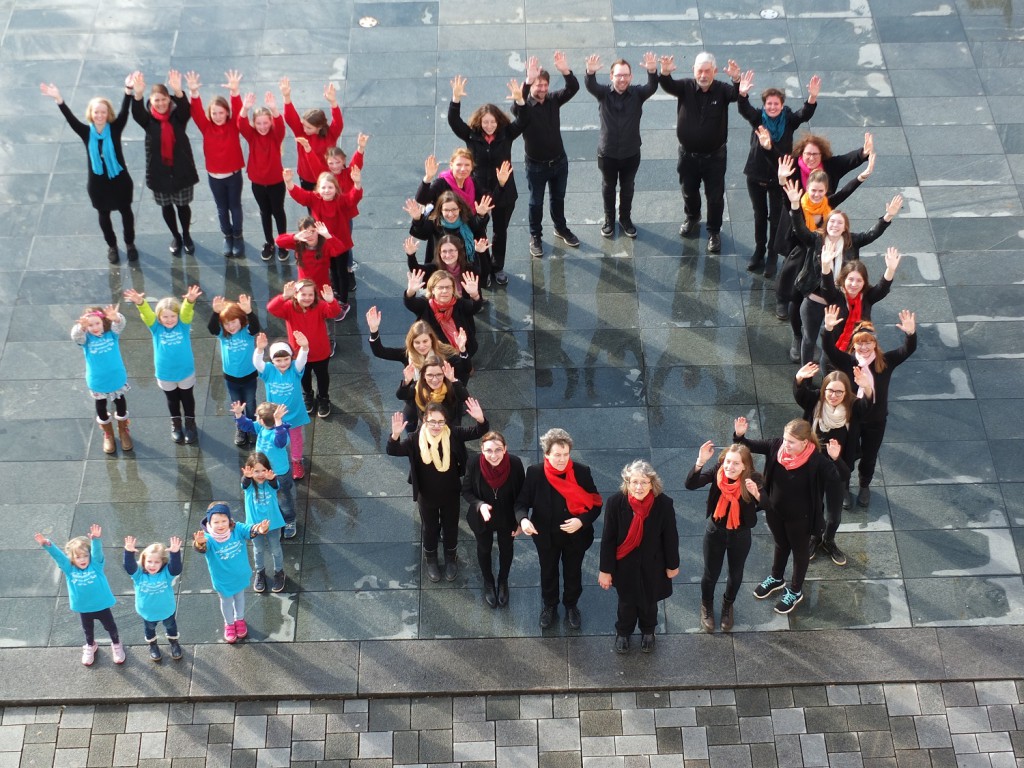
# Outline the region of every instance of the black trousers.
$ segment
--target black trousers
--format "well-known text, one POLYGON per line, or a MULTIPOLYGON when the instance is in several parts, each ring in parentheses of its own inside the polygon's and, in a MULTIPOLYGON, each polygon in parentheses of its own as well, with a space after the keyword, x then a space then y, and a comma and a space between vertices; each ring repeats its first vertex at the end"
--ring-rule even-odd
MULTIPOLYGON (((112 210, 97 210, 99 225, 105 241, 109 247, 117 248, 117 238, 113 228, 112 217, 112 210)), ((121 215, 125 245, 130 246, 134 245, 135 236, 134 215, 131 204, 118 210, 121 215)))
POLYGON ((783 208, 784 195, 776 182, 761 181, 747 177, 747 188, 753 211, 754 219, 754 239, 756 252, 763 254, 773 252, 783 208))
POLYGON ((447 497, 435 498, 426 496, 421 493, 417 501, 421 523, 422 547, 426 553, 437 554, 439 539, 443 538, 445 550, 454 550, 458 545, 460 498, 457 492, 447 497))
POLYGON ((790 555, 793 559, 793 571, 789 586, 793 592, 802 592, 802 586, 809 563, 809 547, 812 521, 808 516, 799 514, 784 516, 777 512, 767 512, 766 517, 767 524, 773 535, 775 543, 775 550, 771 574, 774 579, 783 579, 790 555))
POLYGON ((712 233, 720 232, 724 211, 725 178, 727 154, 724 146, 717 151, 707 154, 687 153, 680 147, 677 169, 683 194, 685 216, 689 219, 700 219, 701 215, 700 187, 703 182, 707 203, 707 232, 712 233))
POLYGON ((190 387, 186 389, 179 388, 164 392, 169 412, 172 417, 176 418, 182 416, 182 411, 186 418, 195 418, 195 410, 194 387, 190 387))
POLYGON ((303 392, 310 395, 313 394, 312 378, 315 374, 317 389, 317 396, 321 398, 329 397, 329 386, 330 380, 328 367, 329 367, 330 358, 314 362, 307 362, 302 375, 301 384, 303 392))
POLYGON ((491 258, 493 271, 504 271, 507 247, 507 236, 509 225, 515 209, 514 204, 494 208, 490 214, 493 231, 491 242, 491 258))
POLYGON ((598 156, 598 167, 602 175, 602 192, 604 213, 606 217, 614 219, 616 207, 616 185, 619 192, 619 217, 623 220, 631 220, 631 215, 635 184, 635 179, 640 163, 641 155, 638 153, 632 157, 620 159, 598 156))
POLYGON ((120 643, 118 630, 111 609, 108 608, 101 611, 80 613, 81 623, 87 645, 95 645, 94 626, 95 621, 98 620, 110 636, 112 643, 120 643))
POLYGON ((588 548, 593 540, 572 540, 573 534, 556 536, 542 543, 534 536, 540 562, 542 601, 545 606, 556 606, 559 602, 559 563, 561 563, 562 592, 561 601, 566 607, 572 607, 576 605, 582 593, 582 565, 588 548))
POLYGON ((654 634, 657 626, 657 602, 640 605, 624 601, 620 598, 618 604, 615 628, 618 636, 631 636, 638 624, 642 634, 654 634))
POLYGON ((514 540, 510 532, 486 530, 475 534, 477 546, 476 550, 478 561, 485 583, 493 583, 495 579, 493 569, 492 556, 494 537, 497 536, 499 559, 498 582, 507 581, 514 555, 514 540))
POLYGON ((286 189, 283 181, 273 185, 251 184, 252 193, 259 208, 265 243, 273 244, 275 240, 272 227, 272 222, 276 227, 278 235, 283 234, 287 231, 285 204, 286 189))
POLYGON ((862 424, 860 434, 860 445, 861 453, 858 468, 860 486, 865 487, 869 486, 872 481, 879 451, 884 437, 887 421, 883 420, 874 422, 866 422, 862 424))
POLYGON ((842 482, 830 483, 826 486, 824 502, 821 513, 816 515, 811 535, 818 540, 832 541, 842 521, 842 504, 844 495, 849 492, 848 485, 842 482))
POLYGON ((731 602, 735 600, 743 579, 745 562, 751 549, 752 537, 750 528, 741 528, 730 530, 718 526, 712 519, 708 518, 703 542, 704 572, 701 582, 701 602, 712 605, 714 601, 714 593, 726 557, 728 557, 728 575, 723 599, 731 602))

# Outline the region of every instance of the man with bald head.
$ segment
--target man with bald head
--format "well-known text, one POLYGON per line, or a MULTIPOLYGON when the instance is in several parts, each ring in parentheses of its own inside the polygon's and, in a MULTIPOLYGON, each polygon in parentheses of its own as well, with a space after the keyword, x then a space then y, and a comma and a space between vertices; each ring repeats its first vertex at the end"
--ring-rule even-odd
POLYGON ((679 235, 688 238, 699 235, 701 212, 700 186, 703 182, 707 203, 707 253, 719 253, 721 249, 720 234, 724 209, 725 178, 729 104, 737 100, 740 72, 738 64, 730 59, 725 72, 734 80, 731 86, 715 79, 717 68, 714 56, 706 51, 696 55, 693 69, 694 77, 675 80, 670 76, 675 69, 674 56, 661 56, 660 86, 678 100, 676 135, 680 143, 678 169, 684 204, 684 219, 679 235))

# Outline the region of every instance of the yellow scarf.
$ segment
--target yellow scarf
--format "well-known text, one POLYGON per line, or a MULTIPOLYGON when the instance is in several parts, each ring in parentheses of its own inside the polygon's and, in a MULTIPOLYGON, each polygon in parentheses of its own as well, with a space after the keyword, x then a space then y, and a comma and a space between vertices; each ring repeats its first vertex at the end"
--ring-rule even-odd
POLYGON ((444 473, 449 470, 451 456, 450 429, 446 424, 436 438, 432 437, 428 428, 424 424, 419 431, 418 443, 421 461, 425 464, 432 464, 438 472, 444 473), (442 457, 439 448, 444 452, 442 457))
POLYGON ((821 228, 832 210, 829 204, 827 197, 823 197, 821 201, 816 204, 812 202, 806 192, 801 198, 801 206, 804 216, 806 225, 809 231, 813 232, 821 228), (815 220, 817 216, 821 216, 821 224, 818 224, 815 220))
POLYGON ((431 390, 425 384, 423 388, 427 390, 427 398, 424 400, 421 388, 418 383, 415 389, 415 401, 421 413, 425 412, 426 406, 430 403, 444 403, 448 390, 447 383, 443 382, 437 389, 431 390))

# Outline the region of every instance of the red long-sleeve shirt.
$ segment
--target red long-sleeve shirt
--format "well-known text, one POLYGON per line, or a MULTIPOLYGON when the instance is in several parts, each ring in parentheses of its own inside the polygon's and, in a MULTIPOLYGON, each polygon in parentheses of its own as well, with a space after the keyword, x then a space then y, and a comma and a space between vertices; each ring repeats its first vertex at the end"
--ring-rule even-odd
POLYGON ((277 237, 275 242, 278 247, 294 251, 298 254, 301 248, 301 260, 297 257, 298 274, 300 279, 312 279, 318 288, 326 284, 330 284, 330 260, 339 256, 344 252, 337 238, 333 237, 326 238, 321 248, 320 258, 317 258, 315 249, 308 248, 305 243, 297 242, 293 233, 285 233, 277 237))
POLYGON ((202 134, 205 162, 208 173, 229 174, 244 168, 245 163, 240 144, 238 123, 232 116, 242 114, 242 100, 240 96, 232 95, 230 101, 230 113, 226 122, 219 126, 212 123, 207 116, 200 95, 191 99, 190 104, 192 118, 202 134))
POLYGON ((254 184, 269 186, 282 182, 282 146, 286 131, 283 117, 279 115, 273 119, 271 131, 265 135, 260 134, 250 122, 246 114, 239 113, 237 123, 240 134, 248 142, 249 148, 247 175, 254 184))
MULTIPOLYGON (((302 120, 291 102, 284 104, 284 118, 286 123, 295 135, 303 137, 309 141, 311 148, 311 152, 320 157, 324 156, 328 148, 335 145, 343 130, 343 119, 340 107, 334 106, 331 110, 331 120, 327 129, 326 135, 322 137, 316 133, 308 135, 304 131, 302 120)), ((309 166, 305 150, 297 144, 298 163, 297 172, 301 179, 308 182, 315 183, 318 175, 309 166)))
MULTIPOLYGON (((364 156, 362 152, 357 150, 351 157, 351 161, 341 173, 336 175, 343 193, 349 192, 354 186, 351 177, 351 167, 357 167, 362 171, 364 160, 364 156)), ((312 152, 306 153, 308 162, 318 178, 320 173, 329 171, 330 169, 326 162, 326 157, 317 155, 312 152)))
POLYGON ((324 222, 333 238, 338 239, 343 251, 351 250, 352 244, 350 220, 358 215, 358 204, 363 195, 362 189, 353 189, 346 193, 342 193, 329 201, 323 199, 319 193, 305 190, 296 184, 288 191, 292 198, 298 203, 311 209, 314 220, 324 222))
POLYGON ((341 308, 336 298, 328 303, 320 299, 308 309, 298 308, 292 299, 285 299, 282 294, 271 299, 267 308, 269 313, 285 320, 289 342, 295 355, 299 352, 293 334, 297 330, 305 335, 309 344, 308 362, 316 362, 330 358, 330 339, 325 321, 340 314, 341 308))

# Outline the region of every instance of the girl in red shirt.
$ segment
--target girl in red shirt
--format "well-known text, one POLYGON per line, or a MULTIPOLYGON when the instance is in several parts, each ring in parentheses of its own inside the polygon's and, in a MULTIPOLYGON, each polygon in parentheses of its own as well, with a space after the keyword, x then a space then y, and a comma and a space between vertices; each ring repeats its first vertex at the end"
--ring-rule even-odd
MULTIPOLYGON (((315 286, 330 283, 330 266, 341 253, 340 245, 322 222, 315 222, 312 217, 307 216, 299 219, 297 232, 293 234, 288 233, 278 236, 276 243, 279 249, 295 250, 299 278, 312 280, 315 286)), ((342 310, 336 319, 343 320, 349 309, 349 305, 341 304, 342 310)))
MULTIPOLYGON (((259 208, 265 242, 260 257, 265 261, 270 261, 274 253, 273 219, 278 235, 284 235, 287 230, 285 207, 285 186, 281 179, 282 169, 282 145, 285 135, 284 119, 278 111, 273 93, 267 91, 264 98, 264 107, 254 110, 251 124, 247 113, 255 104, 255 93, 247 93, 237 120, 238 130, 249 146, 249 153, 247 171, 251 184, 252 192, 259 208)), ((278 247, 278 259, 285 262, 288 258, 287 250, 278 247)))
MULTIPOLYGON (((343 117, 337 102, 335 85, 328 83, 324 90, 324 97, 331 106, 331 120, 329 125, 325 113, 320 109, 308 110, 300 117, 291 100, 291 86, 288 77, 280 79, 279 85, 284 103, 284 117, 285 121, 296 137, 304 137, 309 141, 314 154, 319 157, 323 157, 329 147, 334 146, 340 137, 343 129, 343 117)), ((309 167, 306 155, 301 146, 297 146, 298 162, 298 172, 303 190, 312 190, 316 187, 317 173, 309 167)))

